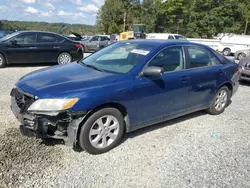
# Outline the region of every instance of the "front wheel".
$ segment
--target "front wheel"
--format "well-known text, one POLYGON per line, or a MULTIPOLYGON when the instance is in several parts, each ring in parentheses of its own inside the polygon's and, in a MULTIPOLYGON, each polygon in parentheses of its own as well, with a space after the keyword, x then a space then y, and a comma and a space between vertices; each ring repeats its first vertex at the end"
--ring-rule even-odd
POLYGON ((82 127, 78 138, 80 147, 89 153, 94 154, 99 154, 104 153, 114 148, 120 141, 122 137, 124 130, 124 119, 121 113, 117 109, 111 108, 106 108, 98 111, 91 115, 83 125, 82 127))
POLYGON ((58 60, 58 64, 67 64, 72 62, 72 57, 69 53, 65 52, 61 53, 58 57, 57 62, 58 60))
POLYGON ((225 86, 220 89, 219 90, 216 94, 211 104, 209 109, 207 110, 208 112, 209 113, 213 115, 217 115, 223 113, 228 104, 230 97, 230 92, 228 88, 228 87, 225 86))

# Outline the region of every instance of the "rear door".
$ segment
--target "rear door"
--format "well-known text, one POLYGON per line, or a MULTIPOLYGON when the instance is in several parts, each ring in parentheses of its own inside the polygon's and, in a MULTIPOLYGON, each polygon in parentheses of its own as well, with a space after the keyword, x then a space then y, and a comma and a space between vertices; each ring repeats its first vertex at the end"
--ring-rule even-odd
POLYGON ((36 39, 36 33, 23 33, 10 39, 6 42, 6 53, 8 60, 9 63, 32 63, 36 62, 37 54, 37 48, 35 43, 36 39), (15 42, 15 44, 13 43, 11 42, 15 42))
POLYGON ((206 106, 210 103, 219 86, 223 83, 225 77, 224 66, 218 58, 211 51, 206 48, 198 46, 185 46, 187 62, 186 69, 190 76, 191 87, 189 100, 188 103, 191 108, 198 108, 206 106))
POLYGON ((65 39, 61 37, 53 34, 47 33, 38 33, 37 38, 37 46, 39 53, 37 54, 37 58, 39 62, 49 62, 47 63, 56 62, 57 60, 57 58, 61 50, 62 46, 61 42, 65 39))

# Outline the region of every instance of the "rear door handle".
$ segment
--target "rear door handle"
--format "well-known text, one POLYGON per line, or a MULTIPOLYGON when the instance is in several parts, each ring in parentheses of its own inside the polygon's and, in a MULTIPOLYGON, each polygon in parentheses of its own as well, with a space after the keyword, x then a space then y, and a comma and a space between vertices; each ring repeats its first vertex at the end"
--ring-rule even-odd
POLYGON ((29 47, 29 49, 37 49, 37 47, 29 47))
POLYGON ((189 80, 189 77, 187 76, 183 76, 182 78, 181 76, 181 80, 184 84, 185 83, 189 80))
POLYGON ((59 47, 61 46, 55 46, 52 48, 57 49, 61 48, 59 47))

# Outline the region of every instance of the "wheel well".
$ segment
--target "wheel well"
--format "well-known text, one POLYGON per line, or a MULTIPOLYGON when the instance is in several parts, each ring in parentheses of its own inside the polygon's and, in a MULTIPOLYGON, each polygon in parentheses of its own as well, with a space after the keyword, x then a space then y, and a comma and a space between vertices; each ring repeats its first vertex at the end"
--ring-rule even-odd
POLYGON ((229 89, 231 97, 232 95, 233 87, 231 83, 227 83, 225 84, 221 87, 225 86, 229 89))
POLYGON ((86 121, 91 115, 100 110, 106 108, 114 108, 121 112, 122 116, 123 115, 125 123, 125 129, 124 129, 126 132, 126 127, 130 126, 129 125, 129 119, 128 114, 126 108, 122 105, 118 103, 110 102, 112 103, 107 103, 100 105, 95 108, 91 110, 88 110, 87 114, 86 115, 80 124, 77 131, 77 143, 78 141, 78 140, 81 128, 86 121))
POLYGON ((223 49, 223 51, 226 50, 230 50, 231 52, 231 49, 227 47, 223 49))

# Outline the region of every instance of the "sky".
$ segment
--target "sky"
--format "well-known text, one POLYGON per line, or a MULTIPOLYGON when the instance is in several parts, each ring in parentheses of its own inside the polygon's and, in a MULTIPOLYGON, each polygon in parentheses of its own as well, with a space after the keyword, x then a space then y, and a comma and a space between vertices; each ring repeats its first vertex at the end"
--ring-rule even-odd
POLYGON ((74 24, 86 24, 91 25, 95 24, 96 14, 100 7, 104 4, 104 0, 0 0, 0 20, 4 20, 27 21, 34 21, 57 22, 62 22, 74 24))

